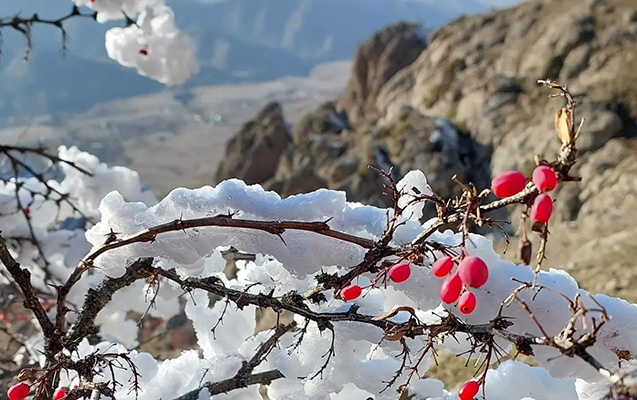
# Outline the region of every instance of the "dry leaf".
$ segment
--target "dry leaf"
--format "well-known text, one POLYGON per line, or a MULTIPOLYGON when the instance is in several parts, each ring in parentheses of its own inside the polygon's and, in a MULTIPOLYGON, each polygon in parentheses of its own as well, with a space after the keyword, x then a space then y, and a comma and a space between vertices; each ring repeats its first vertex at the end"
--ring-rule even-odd
POLYGON ((569 145, 573 143, 572 131, 571 120, 571 111, 566 108, 561 108, 556 111, 555 118, 555 126, 558 136, 561 141, 563 145, 569 145))
POLYGON ((631 354, 629 350, 621 349, 619 349, 615 351, 615 352, 618 358, 624 360, 629 360, 632 358, 631 354))
POLYGON ((399 306, 401 307, 396 307, 396 308, 389 312, 373 318, 374 321, 384 320, 392 317, 399 313, 400 311, 404 311, 409 312, 414 318, 418 318, 416 316, 415 310, 411 307, 407 306, 399 306))

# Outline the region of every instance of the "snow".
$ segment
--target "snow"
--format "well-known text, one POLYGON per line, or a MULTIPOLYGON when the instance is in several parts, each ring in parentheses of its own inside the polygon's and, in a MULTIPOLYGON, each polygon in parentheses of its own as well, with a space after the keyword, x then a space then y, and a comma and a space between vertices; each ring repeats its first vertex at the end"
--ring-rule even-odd
MULTIPOLYGON (((59 154, 94 172, 91 178, 65 165, 61 179, 50 183, 71 194, 80 210, 98 220, 84 235, 80 229, 61 229, 57 219, 75 217, 70 207, 63 207, 58 216, 54 200, 33 199, 26 189, 18 192, 21 201, 32 204, 34 230, 51 264, 49 268, 55 281, 63 282, 85 254, 101 247, 112 229, 120 239, 142 232, 149 228, 181 218, 188 219, 232 214, 236 218, 260 221, 323 221, 335 230, 375 240, 381 236, 393 211, 346 201, 345 193, 323 189, 282 199, 279 195, 235 179, 197 189, 176 189, 159 202, 145 189, 134 171, 102 164, 94 157, 75 148, 60 147, 59 154)), ((70 294, 69 302, 80 307, 89 288, 95 288, 104 277, 120 277, 131 262, 141 257, 154 257, 154 268, 174 268, 182 277, 217 277, 226 287, 241 290, 251 285, 249 293, 270 293, 279 296, 292 291, 302 293, 315 286, 315 275, 322 272, 344 274, 363 259, 366 249, 312 232, 288 230, 279 237, 265 232, 229 227, 205 227, 159 234, 153 243, 138 243, 112 250, 97 258, 92 273, 87 273, 70 294), (237 261, 237 277, 229 280, 224 273, 226 262, 220 253, 230 246, 256 255, 254 261, 237 261)), ((139 345, 137 321, 128 318, 130 311, 168 319, 180 312, 179 299, 184 298, 186 315, 192 322, 201 351, 187 351, 173 359, 158 361, 148 354, 136 351, 129 352, 142 376, 143 389, 138 399, 173 398, 199 387, 200 382, 213 382, 232 377, 240 367, 273 332, 256 333, 255 306, 237 307, 195 289, 185 296, 183 288, 160 278, 158 287, 141 280, 120 291, 96 318, 103 343, 95 346, 82 342, 73 358, 95 353, 127 352, 139 345), (157 289, 156 307, 149 307, 149 299, 157 289)), ((563 270, 551 269, 536 276, 530 267, 502 260, 485 236, 471 235, 466 247, 467 254, 479 256, 489 267, 489 281, 480 289, 471 289, 477 298, 477 310, 469 316, 461 315, 454 305, 442 305, 437 294, 442 280, 431 273, 432 257, 426 257, 422 265, 412 264, 412 275, 406 282, 369 289, 375 275, 367 274, 357 277, 355 282, 365 288, 361 297, 348 303, 336 298, 333 290, 325 291, 327 302, 307 305, 314 312, 346 312, 354 303, 362 314, 377 316, 400 305, 413 307, 420 321, 434 323, 447 310, 470 324, 485 324, 495 317, 503 300, 520 284, 511 279, 528 282, 535 280, 548 289, 535 296, 534 290, 519 293, 550 336, 559 332, 572 314, 568 302, 558 292, 572 299, 578 294, 587 306, 596 307, 593 298, 606 309, 611 318, 601 329, 589 352, 608 368, 618 366, 617 349, 637 354, 637 345, 632 334, 637 327, 637 306, 620 299, 587 293, 563 270)), ((380 393, 400 364, 401 343, 383 339, 383 332, 368 324, 344 321, 334 323, 334 355, 318 377, 332 340, 332 333, 310 322, 300 347, 290 351, 298 336, 286 333, 257 371, 277 369, 287 376, 267 387, 271 399, 339 399, 372 397, 377 400, 396 398, 395 387, 380 393)), ((538 368, 508 360, 486 374, 486 400, 600 399, 608 390, 608 380, 580 359, 567 357, 548 347, 534 346, 538 368)), ((15 213, 15 181, 0 186, 0 221, 5 239, 26 234, 23 216, 15 213)), ((422 207, 411 204, 401 216, 392 245, 402 245, 417 239, 432 221, 421 224, 422 207)), ((417 399, 457 399, 456 395, 435 379, 413 379, 407 391, 417 399)), ((414 196, 431 193, 424 173, 411 170, 397 185, 402 194, 398 204, 406 206, 414 196)), ((541 335, 540 329, 519 303, 514 302, 502 312, 514 322, 508 331, 526 335, 541 335)), ((33 246, 27 243, 14 252, 19 261, 32 270, 35 287, 50 292, 33 246)), ((460 354, 471 347, 466 335, 446 336, 436 347, 460 354)), ((42 362, 36 350, 42 348, 42 336, 35 335, 27 341, 30 351, 23 351, 17 359, 42 362)), ((434 233, 428 240, 452 246, 460 245, 461 235, 448 231, 434 233)), ((256 398, 258 387, 252 387, 213 398, 256 398)), ((422 338, 407 338, 407 345, 415 352, 427 345, 422 338)), ((120 382, 127 382, 131 372, 125 364, 115 372, 120 382)), ((25 187, 42 191, 43 187, 32 178, 20 178, 25 187)), ((126 384, 117 391, 117 399, 134 399, 126 384)), ((419 367, 423 374, 433 362, 429 353, 419 367)), ((406 321, 409 315, 403 311, 391 319, 396 322, 406 321)), ((103 368, 102 381, 111 379, 109 370, 103 368)), ((623 372, 635 367, 624 360, 623 372)), ((586 332, 581 321, 577 323, 578 332, 586 332)), ((304 326, 303 318, 295 316, 298 326, 304 326)), ((398 380, 398 385, 407 378, 404 373, 398 380)), ((508 351, 510 344, 498 341, 508 351)), ((203 390, 199 398, 210 397, 203 390)), ((76 315, 69 312, 69 323, 76 315)))
POLYGON ((123 20, 129 18, 136 22, 125 27, 117 27, 109 29, 105 36, 105 44, 108 56, 124 66, 134 68, 142 75, 158 81, 166 85, 178 85, 183 83, 193 74, 198 73, 198 65, 195 55, 196 51, 194 41, 176 27, 172 9, 165 5, 165 0, 72 0, 77 6, 85 6, 97 12, 96 20, 101 23, 113 20, 123 20))
POLYGON ((198 72, 198 66, 195 54, 195 45, 193 40, 184 34, 176 27, 172 10, 168 7, 163 5, 147 9, 140 14, 136 24, 123 28, 118 27, 110 29, 106 34, 106 49, 109 56, 124 66, 136 68, 139 73, 167 85, 179 85, 183 83, 193 74, 198 72))
POLYGON ((425 175, 420 171, 414 170, 407 173, 397 184, 397 189, 404 194, 398 201, 398 206, 405 208, 403 214, 409 218, 409 219, 418 221, 422 216, 425 203, 421 201, 414 203, 414 199, 421 195, 431 196, 434 193, 428 184, 425 175))
POLYGON ((76 5, 87 7, 97 12, 97 21, 103 23, 112 20, 124 19, 127 16, 131 17, 137 15, 146 9, 155 7, 163 4, 164 0, 87 0, 72 0, 76 5))
MULTIPOLYGON (((238 180, 229 180, 212 187, 191 190, 178 188, 155 206, 125 202, 117 192, 107 195, 100 207, 103 219, 86 234, 95 248, 101 246, 103 235, 112 228, 125 234, 134 234, 157 224, 171 221, 178 217, 189 218, 231 213, 237 218, 258 220, 327 221, 331 228, 368 238, 377 238, 386 226, 387 210, 347 202, 343 193, 323 190, 282 199, 276 193, 264 191, 259 185, 249 186, 238 180)), ((284 243, 280 238, 266 233, 230 228, 200 228, 196 235, 180 232, 158 237, 155 243, 126 246, 97 259, 96 265, 107 274, 116 276, 122 272, 120 267, 135 258, 156 255, 173 262, 187 274, 191 264, 220 246, 231 245, 242 251, 261 253, 254 262, 240 264, 237 287, 259 282, 251 291, 266 293, 273 288, 278 295, 291 290, 304 291, 312 286, 312 275, 331 267, 343 272, 363 259, 364 249, 352 244, 346 244, 308 232, 289 231, 283 234, 284 243)), ((397 355, 401 349, 395 343, 385 342, 372 351, 382 337, 382 332, 359 323, 343 322, 336 326, 335 356, 323 372, 323 379, 303 379, 302 393, 309 398, 324 398, 331 393, 342 393, 348 383, 360 389, 378 393, 383 389, 382 380, 399 366, 397 355), (364 358, 369 353, 386 354, 385 358, 364 358)), ((486 323, 496 316, 500 303, 519 285, 510 278, 528 282, 533 280, 534 274, 530 267, 503 261, 486 238, 472 234, 467 249, 468 254, 480 256, 489 266, 490 279, 482 288, 473 290, 478 300, 477 311, 469 316, 461 315, 453 305, 444 307, 469 323, 486 323)), ((372 289, 355 301, 363 314, 378 315, 407 300, 418 308, 419 313, 440 307, 437 291, 442 280, 431 275, 429 259, 423 266, 414 265, 411 279, 388 289, 372 289)), ((250 335, 252 327, 245 318, 254 319, 252 310, 240 312, 229 306, 227 312, 228 329, 235 335, 230 339, 222 335, 225 326, 218 327, 215 340, 210 331, 225 304, 219 301, 212 309, 200 294, 195 305, 188 303, 187 312, 193 322, 206 357, 223 354, 250 335)), ((613 317, 600 333, 598 342, 590 351, 607 366, 617 364, 616 347, 637 353, 637 344, 621 333, 636 327, 637 306, 604 295, 597 298, 613 317)), ((331 339, 330 331, 321 332, 311 323, 302 346, 290 355, 287 351, 291 338, 281 340, 285 345, 271 354, 268 365, 288 375, 309 377, 319 372, 331 339)), ((535 369, 537 381, 567 378, 556 382, 555 391, 576 399, 574 378, 601 380, 602 376, 581 360, 557 356, 554 349, 538 347, 535 354, 544 368, 535 369)), ((537 297, 523 291, 520 297, 528 303, 548 334, 557 334, 571 315, 569 304, 561 295, 547 290, 537 297)), ((554 269, 539 273, 537 282, 573 298, 577 292, 587 299, 588 293, 578 288, 577 283, 564 271, 554 269)), ((516 322, 509 331, 520 334, 541 334, 527 312, 515 302, 503 312, 516 322)), ((411 205, 405 224, 398 233, 394 245, 414 240, 423 229, 418 221, 422 210, 411 205)), ((405 193, 405 199, 418 193, 431 194, 422 172, 412 171, 398 185, 405 193)), ((330 312, 346 311, 350 305, 333 298, 333 292, 327 292, 328 302, 311 306, 315 311, 330 312)), ((493 377, 494 383, 511 374, 530 375, 517 364, 504 364, 493 377)), ((459 245, 462 236, 448 231, 432 235, 431 240, 450 245, 459 245)), ((465 352, 471 344, 459 334, 459 343, 448 339, 440 346, 457 353, 465 352)), ((545 398, 532 390, 520 389, 520 398, 545 398)), ((370 282, 363 275, 357 283, 365 285, 370 282)), ((273 387, 273 396, 280 396, 278 384, 273 387)), ((494 399, 501 398, 498 390, 493 390, 494 399)), ((412 343, 412 348, 421 348, 423 344, 412 343)), ((296 392, 302 389, 297 385, 293 385, 296 392)))

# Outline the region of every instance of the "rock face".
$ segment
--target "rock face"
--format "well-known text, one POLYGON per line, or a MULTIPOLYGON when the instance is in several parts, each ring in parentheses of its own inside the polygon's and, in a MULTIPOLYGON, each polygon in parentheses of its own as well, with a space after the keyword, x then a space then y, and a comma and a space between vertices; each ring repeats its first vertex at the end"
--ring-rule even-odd
POLYGON ((355 129, 345 129, 339 132, 322 130, 326 126, 330 126, 330 117, 320 108, 306 118, 314 124, 308 125, 302 121, 295 127, 294 138, 302 135, 305 139, 288 148, 282 156, 276 172, 272 178, 264 183, 264 187, 278 191, 284 196, 324 187, 347 191, 349 199, 381 205, 388 205, 386 196, 382 196, 384 180, 378 172, 368 166, 386 171, 393 167, 396 180, 411 169, 426 167, 428 180, 444 196, 452 195, 458 186, 450 180, 454 174, 460 178, 486 184, 489 176, 488 164, 488 153, 466 133, 460 131, 447 120, 425 116, 412 110, 406 110, 400 122, 355 129), (303 135, 297 133, 303 131, 303 135))
POLYGON ((396 73, 414 61, 427 46, 422 27, 416 25, 403 23, 390 26, 375 34, 358 48, 355 54, 351 79, 338 101, 337 108, 346 112, 351 123, 355 124, 365 119, 373 119, 379 117, 379 110, 376 106, 377 96, 384 84, 388 82, 396 73))
POLYGON ((270 103, 260 111, 256 118, 246 123, 238 133, 227 144, 225 157, 219 166, 216 176, 217 181, 232 178, 239 178, 250 184, 263 182, 274 174, 281 154, 287 147, 291 140, 281 107, 276 103, 270 103))
POLYGON ((461 18, 431 34, 426 42, 413 25, 396 24, 375 35, 357 50, 350 82, 335 104, 325 104, 294 127, 294 142, 285 149, 271 175, 258 181, 285 196, 322 187, 345 190, 351 200, 386 206, 388 200, 382 194, 384 180, 367 165, 386 170, 391 166, 397 179, 414 167, 423 170, 435 192, 446 197, 458 192, 458 185, 450 180, 454 174, 462 181, 471 181, 481 188, 488 187, 492 175, 515 168, 530 176, 536 153, 551 160, 560 146, 554 130, 553 112, 563 104, 561 99, 547 99, 547 90, 538 86, 536 80, 551 78, 569 86, 578 103, 577 118, 586 120, 577 144, 581 153, 573 173, 583 176, 583 182, 559 186, 546 266, 571 266, 573 275, 584 279, 589 288, 637 300, 637 295, 624 290, 627 276, 637 279, 637 274, 619 276, 637 253, 628 243, 635 238, 637 191, 637 15, 630 0, 535 0, 507 10, 461 18), (607 282, 596 284, 590 271, 606 268, 618 274, 616 288, 607 282), (613 253, 609 265, 600 265, 601 258, 586 255, 613 253), (619 247, 599 238, 605 235, 616 238, 619 247))
POLYGON ((637 69, 631 67, 637 60, 637 24, 629 17, 635 10, 627 2, 620 0, 590 1, 565 0, 561 1, 532 1, 510 9, 456 20, 432 34, 428 46, 413 63, 399 71, 380 91, 375 107, 392 120, 406 104, 424 113, 446 117, 466 129, 479 142, 494 147, 492 170, 497 173, 512 168, 524 168, 527 158, 523 155, 539 153, 549 157, 556 148, 551 111, 559 103, 546 101, 546 91, 534 82, 538 79, 551 78, 568 85, 580 100, 579 115, 588 121, 580 139, 580 148, 584 153, 597 150, 613 137, 635 136, 635 125, 631 120, 637 113, 637 97, 632 89, 637 81, 637 69))

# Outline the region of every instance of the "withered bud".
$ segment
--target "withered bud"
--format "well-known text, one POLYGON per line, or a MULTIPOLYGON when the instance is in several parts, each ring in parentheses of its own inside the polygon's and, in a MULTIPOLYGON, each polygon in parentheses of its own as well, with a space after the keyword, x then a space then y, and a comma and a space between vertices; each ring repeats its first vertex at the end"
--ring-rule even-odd
POLYGON ((543 232, 546 226, 545 224, 539 221, 534 221, 532 227, 532 231, 536 232, 541 233, 543 232))
POLYGON ((424 259, 422 255, 417 253, 411 253, 407 258, 408 261, 413 264, 418 265, 422 265, 424 261, 424 259))
POLYGON ((574 142, 573 132, 571 124, 571 111, 566 108, 561 108, 556 111, 555 118, 555 127, 559 138, 563 145, 570 145, 574 142))
POLYGON ((23 368, 18 374, 17 379, 21 382, 28 381, 33 379, 35 375, 35 370, 31 368, 23 368))
POLYGON ((518 256, 520 260, 521 261, 526 265, 530 265, 530 262, 532 254, 532 244, 529 240, 525 240, 520 242, 518 256))

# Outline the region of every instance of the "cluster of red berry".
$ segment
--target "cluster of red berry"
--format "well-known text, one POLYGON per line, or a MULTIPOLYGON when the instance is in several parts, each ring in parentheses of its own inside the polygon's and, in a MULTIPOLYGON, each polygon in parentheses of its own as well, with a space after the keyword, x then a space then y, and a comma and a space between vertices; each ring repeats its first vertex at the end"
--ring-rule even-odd
MULTIPOLYGON (((391 266, 388 272, 390 278, 393 282, 398 283, 406 281, 410 277, 411 271, 409 263, 400 262, 391 266)), ((358 285, 349 285, 341 289, 340 296, 346 301, 350 301, 355 299, 359 297, 362 293, 362 288, 358 285)))
MULTIPOLYGON (((442 302, 449 304, 456 303, 460 311, 464 314, 471 314, 476 308, 476 297, 468 288, 479 288, 487 282, 489 275, 488 267, 483 260, 475 256, 465 256, 463 251, 462 258, 442 257, 435 261, 432 267, 432 272, 437 277, 446 279, 441 283, 439 295, 442 302), (452 273, 458 258, 460 258, 456 271, 452 273)), ((535 198, 531 211, 531 220, 545 224, 549 221, 553 210, 553 201, 547 193, 557 186, 558 180, 554 171, 549 166, 537 166, 532 175, 532 181, 541 193, 535 198)), ((498 197, 509 197, 521 192, 526 187, 527 179, 520 171, 509 171, 499 175, 492 180, 492 190, 498 197)), ((401 262, 391 266, 388 272, 390 279, 397 283, 403 282, 409 278, 411 272, 409 264, 401 262)), ((460 388, 458 395, 461 400, 472 400, 479 391, 480 383, 471 379, 460 388)), ((358 285, 353 284, 342 288, 340 292, 341 298, 346 301, 354 300, 362 294, 362 288, 358 285)))
POLYGON ((472 256, 464 257, 460 262, 456 271, 450 275, 455 265, 454 260, 448 256, 444 256, 434 262, 432 269, 433 274, 437 277, 446 277, 441 286, 439 294, 442 301, 449 304, 454 303, 458 300, 458 307, 463 314, 469 314, 474 311, 476 304, 476 298, 474 294, 467 290, 462 293, 464 288, 478 288, 484 285, 488 279, 488 269, 485 263, 478 257, 472 256))
MULTIPOLYGON (((31 387, 30 385, 24 382, 20 382, 10 387, 7 392, 8 398, 10 400, 23 400, 29 395, 31 387)), ((55 391, 53 399, 56 400, 63 400, 66 396, 68 392, 68 388, 63 387, 59 388, 55 391)))
MULTIPOLYGON (((545 193, 553 190, 557 186, 558 180, 556 174, 550 167, 542 165, 534 169, 532 176, 532 180, 540 193, 535 199, 531 211, 531 220, 545 224, 549 221, 553 211, 553 202, 550 196, 545 193)), ((526 185, 526 178, 521 172, 515 171, 508 171, 499 175, 492 180, 492 189, 496 196, 501 197, 507 197, 515 195, 524 189, 526 185)))

